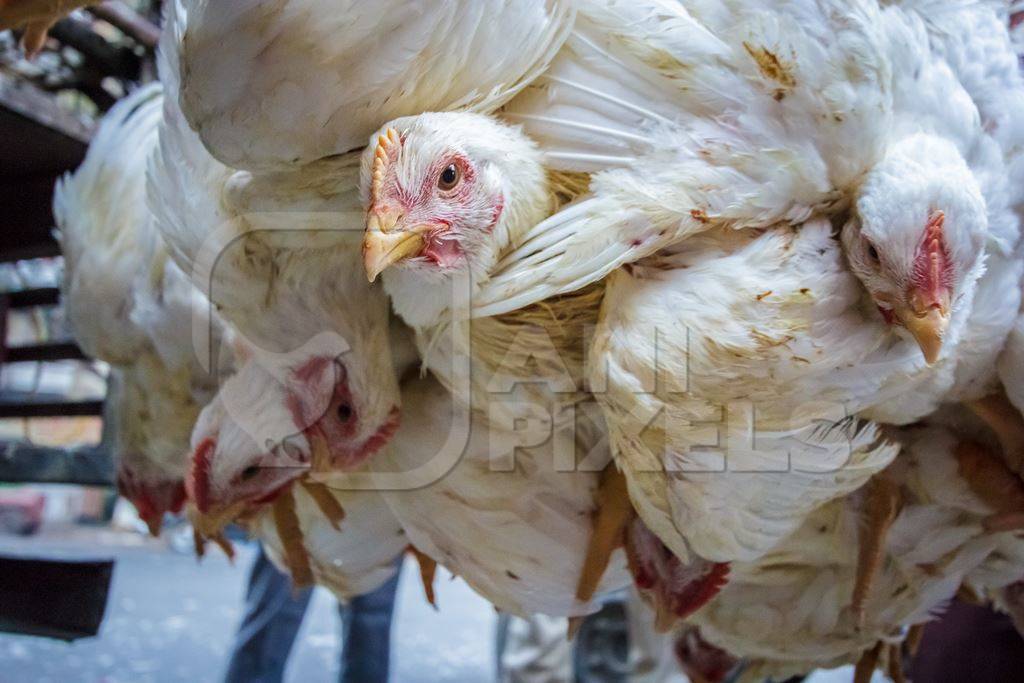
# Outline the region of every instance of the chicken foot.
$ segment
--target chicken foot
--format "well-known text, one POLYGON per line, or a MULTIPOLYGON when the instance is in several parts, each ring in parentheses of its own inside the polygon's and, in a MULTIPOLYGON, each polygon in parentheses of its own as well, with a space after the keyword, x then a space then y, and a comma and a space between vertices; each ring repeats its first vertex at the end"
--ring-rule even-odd
POLYGON ((903 642, 906 652, 910 658, 916 657, 918 651, 924 634, 924 623, 918 623, 911 626, 908 630, 905 638, 903 642))
POLYGON ((212 542, 221 548, 230 561, 233 561, 235 556, 234 548, 231 542, 220 532, 205 537, 198 529, 193 528, 193 538, 194 550, 198 559, 202 559, 205 555, 206 542, 212 542))

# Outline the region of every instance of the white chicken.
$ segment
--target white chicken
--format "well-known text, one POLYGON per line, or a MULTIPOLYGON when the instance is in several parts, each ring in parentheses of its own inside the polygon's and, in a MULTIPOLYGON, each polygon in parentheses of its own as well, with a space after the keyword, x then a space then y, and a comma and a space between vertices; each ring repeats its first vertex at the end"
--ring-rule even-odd
MULTIPOLYGON (((199 412, 216 390, 216 376, 206 371, 193 352, 191 329, 192 318, 208 314, 206 301, 168 257, 146 204, 145 171, 148 156, 155 148, 161 109, 161 88, 157 84, 138 90, 116 104, 102 121, 81 167, 61 180, 55 189, 54 208, 65 260, 63 298, 77 341, 88 354, 111 364, 111 399, 119 489, 135 506, 154 534, 158 533, 165 512, 179 512, 185 496, 183 484, 191 431, 199 412)), ((215 349, 226 332, 216 317, 207 318, 215 349)), ((229 361, 219 369, 230 371, 229 361)))
POLYGON ((288 573, 297 587, 314 582, 327 588, 341 601, 373 591, 393 576, 396 570, 396 559, 405 552, 408 542, 404 531, 379 494, 372 491, 331 491, 329 487, 303 484, 278 498, 270 509, 263 511, 248 525, 252 534, 262 542, 272 561, 283 571, 288 573), (335 506, 316 499, 323 496, 331 496, 336 502, 335 506))
POLYGON ((898 436, 904 450, 885 475, 898 489, 898 503, 891 532, 883 547, 886 558, 860 624, 847 599, 858 572, 857 535, 868 492, 834 501, 811 514, 801 529, 756 563, 734 565, 731 580, 715 601, 692 617, 704 638, 751 662, 744 672, 744 680, 778 679, 816 669, 858 661, 858 680, 867 681, 875 664, 888 666, 894 676, 900 665, 899 646, 909 627, 932 619, 964 584, 983 594, 1013 583, 1024 574, 1024 540, 992 526, 1006 502, 1024 506, 1024 487, 995 454, 937 425, 902 430, 898 436), (1008 498, 1001 485, 1008 482, 1015 486, 1008 498))
POLYGON ((489 112, 504 103, 544 69, 566 38, 575 14, 571 0, 523 0, 512 4, 503 0, 432 0, 414 3, 391 0, 369 4, 356 1, 286 0, 234 3, 188 0, 183 4, 188 14, 181 38, 182 107, 189 121, 215 157, 235 168, 291 167, 360 148, 382 121, 425 111, 466 109, 489 112))
MULTIPOLYGON (((768 231, 716 229, 614 273, 608 280, 602 316, 593 340, 590 387, 605 410, 616 459, 628 479, 630 496, 641 518, 683 564, 701 559, 717 562, 754 561, 803 524, 808 514, 824 503, 854 491, 889 463, 897 450, 883 442, 877 429, 850 418, 859 408, 914 379, 912 370, 926 367, 913 343, 892 344, 884 322, 864 317, 860 284, 847 270, 828 222, 819 219, 795 228, 781 226, 768 231)), ((650 577, 656 584, 666 579, 663 571, 650 577)))
MULTIPOLYGON (((573 191, 571 180, 550 189, 534 148, 522 145, 516 132, 489 117, 471 113, 425 114, 393 122, 364 153, 361 185, 369 210, 364 254, 368 275, 374 278, 383 271, 384 286, 397 313, 413 327, 422 361, 450 393, 450 406, 428 419, 423 416, 396 436, 395 456, 408 467, 430 454, 411 449, 425 440, 426 426, 449 421, 443 411, 469 412, 468 439, 459 462, 449 474, 422 490, 387 497, 418 546, 463 576, 484 595, 508 611, 575 616, 593 610, 593 592, 607 588, 586 553, 602 472, 609 460, 601 416, 588 408, 582 388, 585 331, 594 324, 602 291, 592 288, 509 315, 469 321, 467 303, 508 239, 514 239, 517 227, 532 224, 573 191), (491 533, 478 522, 480 508, 500 521, 501 533, 492 540, 506 550, 493 552, 480 539, 491 533), (506 473, 492 469, 508 457, 523 464, 506 473), (460 140, 443 134, 453 120, 466 134, 460 140), (530 559, 541 556, 544 548, 555 574, 530 559), (586 571, 586 590, 575 590, 578 575, 586 571), (508 545, 524 549, 523 557, 511 557, 508 545), (514 560, 513 579, 501 569, 514 560), (517 175, 498 173, 507 167, 520 169, 517 175), (443 513, 423 514, 432 507, 443 507, 443 513), (558 514, 554 522, 541 521, 547 514, 558 514), (524 202, 519 189, 532 192, 524 202), (388 243, 392 235, 405 242, 388 243), (509 197, 507 213, 500 206, 509 197)), ((598 563, 613 562, 613 586, 622 586, 623 557, 608 550, 598 563)), ((376 471, 386 461, 370 465, 376 471)))
MULTIPOLYGON (((586 552, 598 479, 595 473, 574 469, 575 436, 570 429, 559 430, 537 444, 523 441, 522 432, 501 430, 479 415, 464 415, 451 395, 433 378, 426 377, 403 384, 403 424, 387 451, 370 464, 376 476, 433 471, 432 483, 412 490, 382 486, 380 491, 405 529, 413 546, 457 574, 498 609, 520 615, 542 613, 557 616, 578 616, 597 610, 599 603, 575 600, 575 590, 586 552)), ((628 585, 625 557, 617 553, 596 591, 600 596, 628 585)))
MULTIPOLYGON (((237 503, 266 500, 312 469, 353 469, 379 450, 397 428, 399 395, 388 342, 388 311, 386 299, 362 279, 358 260, 361 218, 357 192, 357 158, 341 157, 277 173, 253 175, 228 168, 211 157, 183 117, 174 96, 164 100, 159 147, 148 169, 150 203, 160 230, 176 259, 245 341, 246 358, 201 417, 195 431, 191 491, 201 511, 228 508, 237 503)), ((169 93, 178 91, 177 52, 185 22, 180 3, 173 3, 161 48, 160 75, 169 93)))

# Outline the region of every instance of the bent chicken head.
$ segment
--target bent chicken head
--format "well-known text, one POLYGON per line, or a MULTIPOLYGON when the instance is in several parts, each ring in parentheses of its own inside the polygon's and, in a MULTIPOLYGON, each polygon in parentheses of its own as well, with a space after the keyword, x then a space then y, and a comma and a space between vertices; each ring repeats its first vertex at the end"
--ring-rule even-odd
POLYGON ((915 135, 898 142, 866 177, 856 203, 854 218, 843 228, 842 239, 850 267, 864 285, 886 322, 905 330, 919 346, 929 365, 940 358, 945 344, 958 337, 978 279, 983 271, 985 244, 988 234, 987 208, 976 179, 957 150, 950 142, 926 135, 915 135))
POLYGON ((390 360, 385 328, 379 339, 361 339, 350 346, 337 334, 321 333, 295 351, 285 353, 253 352, 236 374, 226 381, 215 399, 201 414, 192 436, 193 455, 187 485, 189 495, 201 513, 208 514, 232 508, 257 508, 272 501, 294 481, 312 472, 355 469, 385 445, 399 426, 398 390, 390 360), (372 362, 358 345, 377 345, 384 358, 372 362))
POLYGON ((143 354, 133 366, 112 368, 108 381, 108 418, 111 422, 115 439, 114 450, 117 456, 117 485, 119 493, 133 503, 152 535, 158 536, 165 513, 179 514, 185 500, 184 478, 188 465, 188 446, 190 434, 201 407, 193 393, 188 372, 174 372, 153 355, 143 354))
POLYGON ((402 316, 415 327, 436 291, 453 273, 468 271, 476 283, 486 278, 504 250, 518 235, 545 217, 549 209, 546 175, 537 146, 518 129, 484 115, 465 113, 431 113, 394 120, 373 136, 362 158, 360 193, 367 208, 367 226, 363 245, 364 265, 371 282, 383 272, 385 287, 402 316), (421 305, 419 317, 408 303, 414 299, 421 305))

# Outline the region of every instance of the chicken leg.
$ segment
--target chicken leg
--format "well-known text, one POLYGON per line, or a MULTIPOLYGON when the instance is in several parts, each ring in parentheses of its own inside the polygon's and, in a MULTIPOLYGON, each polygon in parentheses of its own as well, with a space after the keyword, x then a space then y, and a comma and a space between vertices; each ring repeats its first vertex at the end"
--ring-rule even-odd
POLYGON ((313 584, 313 576, 309 558, 304 545, 304 537, 295 508, 294 492, 290 489, 281 494, 273 503, 272 509, 275 525, 284 550, 284 560, 289 570, 293 584, 297 589, 313 584))
POLYGON ((889 678, 895 683, 905 683, 905 678, 903 670, 903 658, 902 649, 899 644, 891 644, 887 646, 888 667, 887 665, 889 678))
POLYGON ((622 545, 625 527, 635 514, 629 497, 625 475, 620 472, 613 461, 604 470, 597 496, 597 511, 583 566, 576 588, 576 598, 581 602, 587 602, 594 596, 601 579, 609 564, 612 553, 622 545))
POLYGON ((904 644, 906 651, 910 658, 916 657, 924 634, 924 624, 918 623, 910 627, 904 640, 904 644))
POLYGON ((345 517, 345 511, 326 485, 307 478, 302 483, 303 488, 336 531, 341 531, 341 523, 345 517))
POLYGON ((864 652, 857 662, 854 670, 853 683, 870 683, 874 671, 877 667, 884 644, 880 641, 875 645, 864 652))
POLYGON ((865 604, 885 557, 884 551, 886 535, 897 517, 901 503, 901 496, 898 485, 886 476, 884 471, 869 481, 867 487, 863 523, 860 532, 856 578, 851 603, 851 608, 858 628, 862 627, 865 617, 865 604))
POLYGON ((23 28, 23 33, 21 42, 24 50, 30 58, 36 55, 43 45, 50 27, 58 20, 73 10, 86 5, 95 4, 96 0, 0 0, 0 30, 23 28))
POLYGON ((1010 469, 1020 475, 1024 474, 1024 417, 1009 400, 1004 392, 1000 392, 980 400, 966 403, 970 410, 987 424, 997 436, 1003 452, 1003 457, 1010 469))
POLYGON ((971 442, 962 442, 957 445, 955 452, 958 463, 958 471, 973 492, 995 511, 982 521, 983 525, 987 531, 994 532, 1024 530, 1024 480, 1010 469, 1006 462, 978 444, 971 442))

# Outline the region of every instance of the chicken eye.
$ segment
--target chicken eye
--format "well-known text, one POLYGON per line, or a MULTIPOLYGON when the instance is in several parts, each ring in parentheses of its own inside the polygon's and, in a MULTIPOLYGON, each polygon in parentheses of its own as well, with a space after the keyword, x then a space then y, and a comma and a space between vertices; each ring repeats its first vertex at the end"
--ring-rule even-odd
POLYGON ((459 182, 461 174, 458 168, 455 164, 449 164, 442 172, 438 179, 438 185, 439 189, 446 191, 453 189, 459 182))
POLYGON ((868 243, 867 253, 872 262, 877 265, 880 263, 880 259, 879 254, 876 248, 873 244, 868 243))
POLYGON ((244 481, 250 480, 254 477, 259 473, 259 467, 255 466, 249 466, 242 470, 241 475, 241 480, 244 481))
POLYGON ((347 422, 351 419, 353 412, 352 408, 349 404, 342 402, 337 408, 336 412, 338 419, 342 422, 347 422))

